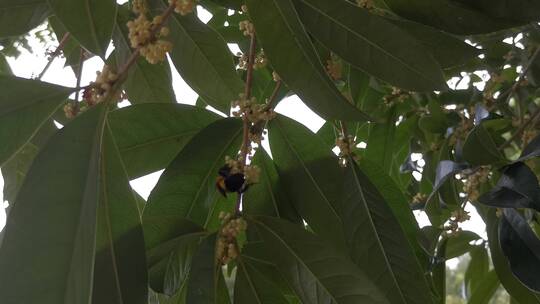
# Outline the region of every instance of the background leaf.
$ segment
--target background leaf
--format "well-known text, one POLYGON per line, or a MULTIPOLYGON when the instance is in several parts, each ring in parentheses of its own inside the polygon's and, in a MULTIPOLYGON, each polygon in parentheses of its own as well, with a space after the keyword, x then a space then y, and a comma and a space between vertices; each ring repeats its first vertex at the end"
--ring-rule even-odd
POLYGON ((44 21, 50 13, 50 10, 46 0, 0 0, 0 38, 22 35, 39 25, 44 21))

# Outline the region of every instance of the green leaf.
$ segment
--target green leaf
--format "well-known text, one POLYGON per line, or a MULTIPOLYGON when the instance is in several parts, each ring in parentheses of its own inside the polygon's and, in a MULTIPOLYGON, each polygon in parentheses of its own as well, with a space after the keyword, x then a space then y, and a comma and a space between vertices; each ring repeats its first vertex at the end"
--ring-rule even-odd
POLYGON ((186 287, 193 254, 200 240, 206 233, 202 227, 188 220, 178 216, 168 215, 169 216, 146 217, 143 220, 144 236, 146 244, 147 254, 147 263, 149 272, 150 286, 153 290, 171 296, 186 287))
POLYGON ((273 261, 284 275, 286 279, 304 303, 334 303, 338 304, 359 303, 390 303, 383 295, 379 289, 375 287, 366 274, 355 266, 349 259, 327 243, 297 225, 278 219, 260 216, 250 219, 250 225, 256 225, 257 230, 265 244, 265 248, 270 252, 273 261))
POLYGON ((540 303, 540 294, 534 293, 517 280, 512 273, 506 258, 501 249, 499 239, 499 219, 497 218, 495 209, 489 209, 484 219, 487 227, 488 241, 489 247, 494 268, 501 283, 511 296, 521 304, 536 304, 540 303))
POLYGON ((384 0, 388 7, 397 14, 410 20, 438 28, 444 31, 460 35, 479 34, 492 32, 511 27, 516 24, 505 21, 492 18, 472 8, 452 0, 384 0))
POLYGON ((13 73, 9 64, 7 61, 6 57, 2 54, 0 54, 0 72, 1 74, 12 75, 13 73))
POLYGON ((280 0, 264 1, 248 0, 246 3, 250 14, 263 48, 273 67, 287 86, 293 91, 313 110, 324 118, 329 119, 337 119, 349 121, 362 120, 368 120, 369 116, 357 109, 341 94, 327 75, 310 39, 298 17, 291 0, 280 0))
POLYGON ((4 187, 3 192, 4 196, 4 200, 14 203, 18 192, 24 180, 32 162, 41 147, 43 147, 49 138, 58 130, 51 120, 43 125, 32 139, 20 149, 18 153, 14 155, 2 166, 1 170, 4 181, 4 187))
MULTIPOLYGON (((173 63, 182 77, 208 104, 224 113, 229 113, 231 102, 238 99, 239 94, 243 92, 243 83, 236 72, 234 66, 231 53, 222 37, 210 27, 203 23, 194 15, 181 16, 177 14, 173 14, 167 24, 170 29, 169 39, 174 45, 173 49, 170 54, 173 63)), ((167 1, 151 0, 155 8, 164 8, 167 1)))
POLYGON ((212 234, 203 240, 201 245, 194 255, 189 279, 188 283, 186 303, 215 304, 224 304, 229 303, 229 297, 221 269, 221 265, 217 264, 215 253, 217 234, 212 234))
POLYGON ((342 220, 352 259, 370 278, 378 278, 374 283, 384 292, 391 303, 433 303, 429 291, 429 285, 424 276, 422 267, 417 259, 415 250, 402 230, 400 224, 382 195, 377 188, 361 170, 357 167, 355 163, 351 162, 346 170, 342 193, 344 193, 338 211, 342 220))
POLYGON ((477 246, 469 252, 471 259, 467 268, 464 279, 465 287, 469 296, 475 293, 476 290, 482 283, 489 270, 490 265, 489 258, 486 248, 483 246, 477 246))
POLYGON ((490 134, 484 126, 481 124, 477 126, 469 133, 463 146, 463 158, 472 165, 488 165, 504 161, 504 157, 499 151, 490 134))
POLYGON ((265 150, 261 148, 256 153, 251 163, 257 166, 261 169, 260 183, 250 186, 249 190, 243 196, 243 210, 246 214, 257 215, 267 215, 287 219, 294 222, 301 222, 301 220, 288 198, 274 163, 265 150))
POLYGON ((7 221, 5 237, 0 252, 0 274, 3 282, 10 282, 0 286, 4 303, 88 303, 91 298, 94 255, 97 208, 99 197, 99 156, 101 148, 101 141, 105 119, 105 107, 101 106, 87 112, 54 136, 38 156, 28 175, 7 221), (27 285, 40 287, 38 289, 25 289, 27 285), (55 171, 55 178, 44 178, 55 171), (40 250, 36 251, 34 246, 39 246, 40 250), (22 294, 20 290, 27 290, 22 294))
POLYGON ((447 242, 445 256, 446 259, 451 259, 463 255, 471 250, 477 246, 469 244, 473 241, 481 239, 479 235, 471 231, 462 231, 457 234, 449 236, 447 242))
POLYGON ((356 67, 376 77, 402 88, 415 91, 424 91, 443 90, 447 88, 440 66, 415 38, 390 22, 382 18, 343 0, 330 1, 322 0, 299 0, 298 4, 300 17, 309 32, 326 46, 342 58, 356 67))
POLYGON ((443 69, 462 65, 474 59, 479 54, 478 50, 460 39, 437 29, 422 24, 401 19, 396 19, 388 18, 389 21, 412 36, 422 44, 426 50, 430 52, 443 69))
POLYGON ((85 48, 89 51, 104 58, 106 50, 109 45, 115 23, 117 8, 116 1, 112 0, 90 1, 92 0, 47 0, 53 12, 60 20, 65 27, 80 43, 85 48))
POLYGON ((38 81, 25 79, 11 76, 0 75, 0 85, 3 89, 0 98, 0 143, 0 166, 2 166, 32 138, 42 125, 46 123, 59 107, 63 104, 73 89, 54 85, 38 81))
POLYGON ((492 17, 495 18, 507 19, 521 23, 525 23, 529 21, 536 21, 540 15, 540 3, 536 1, 524 0, 498 0, 494 1, 488 0, 478 0, 474 1, 462 0, 457 0, 487 14, 492 17))
POLYGON ((47 17, 50 13, 50 10, 46 0, 0 0, 0 37, 2 38, 22 35, 44 22, 47 17))
POLYGON ((386 117, 385 122, 369 124, 369 133, 368 144, 365 153, 365 158, 370 159, 382 168, 386 174, 390 173, 392 163, 394 154, 394 148, 399 148, 400 144, 396 142, 396 127, 395 123, 396 115, 396 109, 392 108, 385 113, 386 117))
MULTIPOLYGON (((77 66, 79 66, 81 58, 81 52, 85 52, 84 51, 77 40, 70 35, 67 39, 62 49, 62 53, 66 60, 66 64, 72 67, 75 71, 77 66)), ((57 16, 53 15, 48 18, 48 22, 50 26, 53 30, 57 40, 60 42, 68 32, 57 16)))
POLYGON ((144 211, 143 219, 150 217, 166 216, 172 214, 189 219, 200 225, 207 227, 210 223, 213 217, 217 217, 214 211, 219 203, 220 195, 215 186, 215 179, 218 174, 219 168, 223 166, 226 156, 235 156, 241 144, 242 122, 236 119, 223 119, 211 124, 195 136, 180 152, 164 172, 150 195, 147 205, 144 211))
POLYGON ((313 231, 341 248, 346 248, 341 220, 336 211, 336 206, 340 198, 342 173, 338 166, 338 160, 320 139, 307 128, 292 120, 283 116, 279 116, 269 123, 269 137, 272 154, 280 176, 289 198, 295 208, 313 231))
POLYGON ((242 256, 240 256, 237 261, 237 270, 234 293, 234 303, 241 304, 245 303, 262 304, 268 303, 277 304, 290 304, 276 285, 265 277, 262 273, 260 273, 250 261, 242 256))
POLYGON ((107 303, 122 303, 147 304, 148 278, 146 264, 145 246, 141 221, 136 199, 130 186, 127 174, 118 149, 108 125, 106 127, 100 159, 100 194, 97 216, 97 222, 95 251, 94 280, 92 302, 96 304, 107 303))
MULTIPOLYGON (((176 98, 173 89, 171 72, 167 61, 155 64, 151 64, 144 58, 141 55, 135 62, 129 71, 128 76, 124 85, 130 102, 135 104, 140 103, 176 103, 176 98)), ((128 8, 124 5, 119 7, 118 15, 115 29, 113 35, 113 40, 115 44, 115 56, 117 64, 124 64, 132 54, 132 49, 129 41, 127 23, 132 17, 128 8)))
POLYGON ((217 120, 219 116, 206 110, 191 106, 179 104, 141 104, 112 111, 109 116, 109 122, 124 161, 129 177, 133 179, 165 168, 194 135, 211 123, 217 120))
POLYGON ((472 293, 471 297, 467 303, 470 304, 488 304, 497 290, 500 284, 500 282, 494 269, 485 274, 481 282, 476 290, 472 293))

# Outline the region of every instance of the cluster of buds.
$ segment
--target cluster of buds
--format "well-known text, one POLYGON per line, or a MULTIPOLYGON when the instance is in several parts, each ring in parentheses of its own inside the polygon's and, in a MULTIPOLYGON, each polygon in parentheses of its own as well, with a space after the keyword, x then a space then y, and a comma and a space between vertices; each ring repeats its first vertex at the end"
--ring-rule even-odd
POLYGON ((467 118, 462 115, 462 119, 460 123, 454 131, 451 136, 449 140, 450 145, 454 145, 459 141, 463 141, 466 137, 470 130, 473 128, 474 124, 474 119, 472 118, 467 118))
POLYGON ((145 57, 148 62, 154 64, 165 60, 167 53, 172 50, 172 43, 160 38, 168 36, 170 30, 166 27, 162 26, 163 22, 163 16, 155 16, 152 21, 148 20, 146 15, 147 9, 143 1, 140 0, 135 2, 132 8, 135 13, 139 14, 136 19, 127 23, 129 31, 129 37, 132 48, 139 49, 141 55, 145 57))
POLYGON ((265 123, 273 119, 276 115, 274 111, 265 104, 259 104, 256 102, 256 98, 253 97, 249 99, 245 98, 245 94, 241 94, 239 99, 232 102, 232 106, 237 109, 231 114, 236 117, 241 117, 246 120, 250 123, 249 136, 251 141, 260 144, 263 138, 264 128, 265 123))
POLYGON ((246 230, 247 226, 247 222, 241 217, 235 218, 229 213, 220 212, 219 217, 220 221, 221 219, 222 226, 219 232, 219 236, 217 241, 216 250, 216 258, 223 266, 234 260, 238 257, 239 253, 237 241, 237 237, 246 230))
POLYGON ((468 199, 471 201, 475 201, 479 198, 480 194, 480 190, 479 189, 480 185, 487 182, 489 177, 490 170, 490 166, 483 166, 471 174, 467 175, 464 181, 463 191, 467 194, 468 199))
POLYGON ((415 205, 418 204, 425 203, 427 199, 427 195, 423 193, 417 193, 412 199, 411 204, 415 205))
POLYGON ((373 0, 356 0, 357 5, 362 8, 370 10, 374 8, 373 0))
POLYGON ((453 234, 457 233, 462 230, 460 229, 459 224, 469 220, 471 218, 468 212, 463 209, 460 208, 459 210, 453 211, 449 220, 448 224, 444 227, 449 233, 453 234))
POLYGON ((239 58, 238 63, 238 68, 241 70, 247 70, 248 64, 248 58, 247 54, 237 53, 237 57, 239 58))
POLYGON ((196 6, 196 0, 169 0, 169 4, 175 6, 175 7, 174 11, 179 14, 183 16, 187 15, 193 12, 193 11, 196 6))
POLYGON ((392 91, 391 94, 384 96, 383 99, 384 103, 388 106, 391 106, 396 103, 401 103, 408 99, 411 96, 409 92, 402 91, 402 90, 396 87, 392 87, 392 91))
POLYGON ((281 79, 279 75, 274 71, 272 73, 272 77, 275 82, 277 82, 281 81, 281 79))
POLYGON ((338 80, 342 78, 342 72, 343 68, 342 64, 340 60, 333 57, 327 60, 327 62, 326 69, 329 76, 334 80, 338 80))
POLYGON ((84 91, 83 98, 86 102, 89 107, 91 107, 106 100, 108 97, 111 100, 118 101, 121 97, 121 90, 117 90, 113 92, 113 87, 119 76, 114 72, 113 72, 109 66, 105 65, 102 71, 96 72, 97 76, 95 81, 90 83, 90 86, 84 91))
POLYGON ((351 134, 347 136, 339 136, 336 140, 336 145, 339 149, 339 154, 338 154, 340 166, 345 167, 347 166, 348 162, 348 158, 349 156, 353 156, 353 150, 356 145, 354 138, 351 134))
POLYGON ((522 146, 523 148, 527 145, 537 136, 538 132, 538 131, 533 129, 530 129, 523 131, 521 138, 522 146))
POLYGON ((260 69, 266 67, 268 61, 265 55, 263 50, 260 50, 262 51, 258 53, 254 60, 253 68, 256 69, 260 69))
POLYGON ((255 32, 254 24, 247 20, 245 20, 240 22, 239 23, 239 27, 240 31, 242 31, 244 36, 253 36, 255 32))
POLYGON ((80 109, 78 105, 79 104, 69 101, 63 108, 66 118, 71 119, 75 118, 80 112, 80 109))

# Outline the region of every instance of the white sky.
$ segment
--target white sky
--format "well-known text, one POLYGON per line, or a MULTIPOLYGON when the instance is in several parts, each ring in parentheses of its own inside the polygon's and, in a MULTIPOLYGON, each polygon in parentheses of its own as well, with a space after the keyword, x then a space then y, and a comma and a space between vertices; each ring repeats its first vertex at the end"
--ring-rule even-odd
MULTIPOLYGON (((34 39, 29 42, 34 50, 34 54, 24 51, 17 59, 8 58, 9 63, 15 75, 20 77, 31 78, 39 74, 47 63, 44 46, 34 39)), ((284 100, 277 106, 276 111, 300 122, 315 132, 324 124, 324 120, 317 115, 304 105, 298 97, 293 96, 284 100)), ((70 68, 64 68, 65 60, 58 57, 44 76, 43 81, 71 87, 76 86, 76 77, 70 68)), ((172 65, 173 86, 179 103, 194 104, 198 96, 182 79, 172 65)), ((131 181, 131 185, 140 195, 146 199, 157 182, 162 171, 131 181)), ((95 79, 96 72, 102 70, 103 62, 98 58, 92 58, 85 62, 83 74, 81 80, 81 85, 85 86, 95 79)), ((464 230, 471 230, 486 238, 485 225, 473 208, 469 204, 466 210, 471 212, 471 220, 461 225, 464 230)), ((414 212, 420 226, 430 225, 424 212, 414 212)), ((206 22, 211 18, 211 14, 199 6, 198 13, 200 19, 206 22)), ((0 230, 5 224, 5 211, 0 207, 0 230)), ((235 55, 238 51, 238 47, 234 45, 228 45, 235 55)), ((54 42, 47 46, 53 51, 58 42, 54 42)), ((448 262, 450 266, 455 266, 458 260, 454 259, 448 262)), ((450 87, 455 87, 456 81, 454 79, 449 81, 450 87)), ((479 76, 486 80, 486 73, 478 72, 479 76)), ((2 190, 0 191, 0 202, 4 202, 2 190)), ((468 80, 462 82, 459 86, 467 86, 468 80)), ((0 190, 3 186, 3 180, 0 174, 0 190)), ((127 2, 120 0, 117 2, 122 3, 127 2)), ((484 84, 474 84, 480 87, 484 84)), ((6 201, 4 207, 8 206, 6 201)))

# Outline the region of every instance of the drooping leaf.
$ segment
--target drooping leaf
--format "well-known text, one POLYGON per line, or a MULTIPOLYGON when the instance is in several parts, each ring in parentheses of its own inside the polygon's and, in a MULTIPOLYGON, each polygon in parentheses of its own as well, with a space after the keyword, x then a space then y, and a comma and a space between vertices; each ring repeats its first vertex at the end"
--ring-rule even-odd
POLYGON ((258 38, 261 42, 267 56, 273 67, 287 86, 299 96, 310 108, 323 117, 329 119, 339 119, 349 121, 370 119, 367 115, 356 108, 347 101, 334 85, 326 73, 310 39, 301 23, 291 0, 282 0, 262 1, 250 0, 246 2, 250 15, 257 31, 258 38))
POLYGON ((4 303, 36 302, 45 303, 88 302, 91 298, 96 222, 98 196, 99 154, 105 116, 105 107, 102 106, 86 113, 51 139, 45 149, 38 155, 34 165, 31 169, 11 212, 6 225, 6 234, 0 252, 0 273, 3 282, 9 282, 0 287, 4 303), (37 288, 21 293, 22 287, 33 283, 37 288), (56 178, 42 178, 54 171, 56 178), (40 251, 35 250, 33 246, 40 246, 40 251), (51 241, 59 245, 50 247, 51 241), (34 273, 30 276, 25 274, 34 273))
POLYGON ((206 233, 202 227, 188 220, 178 216, 168 215, 169 216, 145 217, 143 223, 147 254, 147 261, 149 273, 149 283, 151 288, 155 291, 171 296, 186 288, 192 257, 201 237, 205 237, 206 233))
POLYGON ((283 183, 277 171, 273 161, 264 149, 259 149, 252 160, 252 164, 258 166, 261 170, 259 183, 250 186, 249 190, 243 196, 243 210, 246 214, 257 215, 264 215, 282 218, 295 222, 300 222, 301 220, 286 194, 283 183))
POLYGON ((191 140, 168 166, 150 195, 147 205, 144 211, 143 218, 165 216, 173 214, 187 218, 202 226, 207 227, 214 215, 214 209, 218 207, 221 194, 216 190, 215 181, 218 174, 219 168, 223 166, 226 156, 234 156, 240 148, 242 123, 236 119, 223 119, 211 124, 196 135, 191 140))
POLYGON ((0 166, 2 166, 30 140, 43 124, 45 124, 56 111, 65 101, 69 95, 72 89, 33 80, 29 80, 12 76, 0 75, 0 86, 2 90, 0 97, 0 143, 0 166))
POLYGON ((280 115, 269 123, 269 136, 271 149, 275 163, 287 194, 294 207, 315 233, 332 242, 339 247, 344 248, 345 242, 341 220, 336 211, 336 205, 339 199, 341 189, 342 173, 338 167, 337 160, 332 153, 320 139, 305 127, 290 119, 280 115))
MULTIPOLYGON (((163 62, 155 64, 150 64, 146 59, 141 56, 135 62, 129 71, 128 76, 124 85, 130 102, 135 104, 138 103, 176 103, 176 98, 172 86, 172 77, 168 62, 163 62)), ((113 36, 113 40, 115 44, 115 57, 118 64, 124 64, 132 53, 132 49, 129 41, 127 23, 132 17, 126 5, 119 7, 117 20, 113 36)))
POLYGON ((455 235, 449 236, 447 242, 446 247, 445 258, 450 259, 461 256, 476 247, 475 245, 471 245, 470 243, 477 240, 482 239, 479 235, 471 231, 461 231, 455 235))
POLYGON ((421 91, 444 90, 446 86, 440 67, 431 55, 421 45, 415 38, 386 20, 343 0, 330 1, 320 0, 299 0, 298 5, 298 11, 303 23, 311 34, 339 56, 357 68, 399 87, 410 90, 421 91))
POLYGON ((128 177, 117 146, 110 130, 109 126, 105 126, 103 145, 100 157, 100 195, 97 215, 96 246, 95 251, 94 278, 92 302, 96 304, 109 303, 121 304, 126 303, 147 304, 148 279, 144 241, 140 215, 136 199, 130 186, 128 177))
POLYGON ((540 240, 532 230, 523 216, 519 212, 514 209, 505 209, 499 228, 499 236, 501 249, 508 260, 512 272, 522 283, 533 291, 540 292, 540 280, 537 275, 540 270, 540 240))
POLYGON ((215 251, 217 235, 213 234, 204 239, 201 245, 194 255, 187 290, 186 303, 215 304, 225 304, 229 303, 229 296, 225 284, 221 268, 221 265, 217 264, 217 260, 215 255, 215 251))
POLYGON ((343 195, 338 211, 343 223, 350 254, 353 261, 371 278, 378 278, 374 283, 382 290, 384 290, 388 300, 392 303, 433 303, 429 291, 429 285, 423 274, 423 270, 415 254, 414 247, 410 244, 397 219, 377 188, 353 161, 348 166, 342 191, 343 195))
POLYGON ((234 297, 234 303, 237 304, 249 303, 258 304, 272 303, 279 304, 290 304, 276 285, 261 274, 258 269, 255 268, 249 260, 241 256, 238 260, 237 267, 237 273, 235 282, 234 297))
POLYGON ((415 0, 411 1, 405 0, 384 0, 388 7, 397 14, 405 18, 424 24, 429 25, 454 34, 462 35, 488 33, 503 29, 512 27, 514 24, 504 20, 492 18, 472 8, 452 0, 415 0))
POLYGON ((109 122, 124 161, 130 180, 165 168, 194 135, 211 123, 217 120, 219 116, 206 110, 191 106, 179 104, 141 104, 113 111, 109 114, 109 122))
POLYGON ((441 160, 437 165, 435 180, 435 182, 433 186, 433 190, 428 199, 429 201, 432 196, 436 194, 437 192, 447 180, 452 179, 454 175, 468 167, 466 164, 457 163, 453 161, 449 160, 441 160))
POLYGON ((112 0, 102 0, 98 1, 86 0, 46 0, 53 12, 60 20, 65 27, 81 44, 85 48, 89 51, 104 58, 111 39, 116 17, 117 9, 116 1, 112 0))
POLYGON ((469 252, 471 259, 468 265, 467 269, 465 273, 464 282, 467 293, 469 296, 475 293, 475 291, 482 283, 489 270, 490 265, 489 261, 489 257, 485 246, 477 246, 469 252))
POLYGON ((473 129, 468 135, 463 147, 463 158, 472 165, 488 165, 504 161, 504 158, 497 148, 497 147, 490 134, 484 126, 480 124, 473 129))
POLYGON ((390 303, 364 272, 360 270, 345 256, 327 243, 302 228, 283 220, 261 216, 250 219, 250 225, 255 225, 265 245, 266 250, 270 251, 272 260, 278 267, 303 303, 334 303, 338 304, 359 303, 390 303))
MULTIPOLYGON (((173 14, 167 24, 170 29, 170 35, 168 39, 173 43, 174 47, 170 54, 173 63, 182 77, 208 104, 224 113, 229 113, 230 106, 232 101, 238 99, 239 94, 243 92, 243 83, 235 71, 232 56, 223 38, 214 30, 200 21, 197 17, 192 14, 185 16, 173 14)), ((163 9, 168 1, 156 0, 149 1, 155 8, 163 9)))
POLYGON ((479 198, 479 202, 492 207, 513 208, 531 208, 540 211, 540 188, 537 177, 534 173, 525 163, 517 162, 505 168, 496 186, 490 191, 485 193, 479 198))
POLYGON ((540 156, 540 136, 537 136, 524 148, 520 157, 517 161, 524 161, 531 158, 540 156))
POLYGON ((536 304, 540 303, 540 294, 533 292, 524 285, 513 275, 508 262, 503 252, 502 252, 499 240, 499 230, 500 222, 496 215, 496 211, 494 209, 490 209, 487 213, 484 218, 487 227, 488 241, 491 256, 494 268, 501 283, 511 296, 513 299, 517 300, 519 304, 526 303, 536 304))
POLYGON ((500 284, 500 282, 495 271, 496 270, 491 270, 484 276, 482 281, 479 285, 473 292, 467 304, 488 304, 497 290, 500 284))
POLYGON ((47 17, 50 13, 50 10, 46 0, 0 0, 0 37, 2 38, 22 35, 44 22, 47 17))

